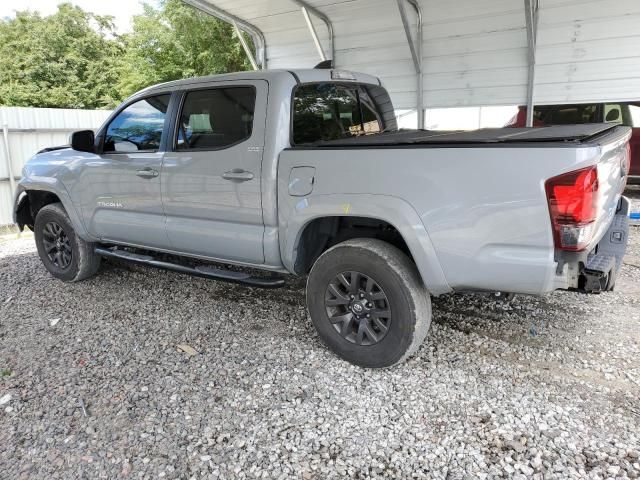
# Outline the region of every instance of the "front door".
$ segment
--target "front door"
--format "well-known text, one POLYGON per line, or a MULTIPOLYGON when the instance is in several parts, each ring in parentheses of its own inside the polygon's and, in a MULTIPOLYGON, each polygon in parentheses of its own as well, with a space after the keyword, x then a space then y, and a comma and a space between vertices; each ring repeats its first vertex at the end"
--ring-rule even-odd
POLYGON ((261 199, 261 173, 264 142, 268 86, 265 80, 251 81, 217 82, 184 92, 171 147, 165 155, 161 177, 163 201, 168 237, 175 250, 182 253, 247 263, 264 264, 263 241, 264 228, 261 199))
POLYGON ((170 248, 164 226, 164 215, 161 199, 160 176, 164 152, 160 148, 170 94, 149 97, 133 102, 120 111, 101 134, 103 138, 101 152, 98 156, 82 165, 78 185, 83 191, 78 193, 82 201, 83 212, 89 233, 102 240, 158 248, 170 248))

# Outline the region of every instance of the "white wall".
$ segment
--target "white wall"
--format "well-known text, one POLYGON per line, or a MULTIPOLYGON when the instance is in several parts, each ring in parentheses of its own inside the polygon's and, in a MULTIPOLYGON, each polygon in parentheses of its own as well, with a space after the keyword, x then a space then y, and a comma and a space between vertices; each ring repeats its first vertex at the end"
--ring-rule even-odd
POLYGON ((13 194, 9 180, 9 172, 8 157, 11 161, 11 168, 15 177, 19 178, 24 163, 42 148, 68 144, 69 134, 75 130, 88 129, 98 129, 111 112, 106 110, 43 109, 39 108, 7 107, 0 107, 0 128, 8 128, 9 156, 0 130, 0 226, 12 223, 13 194))
MULTIPOLYGON (((510 121, 516 114, 518 110, 517 106, 487 106, 483 107, 461 107, 426 109, 425 118, 425 128, 429 130, 472 130, 482 128, 497 128, 502 127, 510 121)), ((415 110, 396 110, 399 128, 406 128, 411 129, 417 127, 417 116, 415 110)))

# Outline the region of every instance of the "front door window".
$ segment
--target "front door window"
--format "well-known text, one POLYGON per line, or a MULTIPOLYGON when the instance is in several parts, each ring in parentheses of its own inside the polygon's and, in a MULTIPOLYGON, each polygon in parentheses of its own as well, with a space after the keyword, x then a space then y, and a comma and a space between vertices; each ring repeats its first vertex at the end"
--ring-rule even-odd
POLYGON ((128 153, 146 151, 157 151, 160 147, 160 143, 169 101, 171 95, 167 94, 147 98, 136 102, 128 106, 117 115, 108 126, 104 142, 103 152, 108 153, 114 152, 119 153, 128 153))

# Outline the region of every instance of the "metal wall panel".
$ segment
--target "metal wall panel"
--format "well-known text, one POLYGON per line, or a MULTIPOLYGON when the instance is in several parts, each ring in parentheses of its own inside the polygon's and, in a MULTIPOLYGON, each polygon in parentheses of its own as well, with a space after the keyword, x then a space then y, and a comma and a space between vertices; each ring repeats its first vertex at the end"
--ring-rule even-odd
MULTIPOLYGON (((8 126, 8 135, 11 166, 15 177, 19 177, 24 163, 38 151, 42 148, 67 144, 70 133, 76 130, 85 129, 95 129, 99 128, 111 112, 104 110, 84 110, 8 107, 0 107, 0 128, 8 126)), ((0 132, 0 226, 12 223, 12 194, 8 180, 9 174, 5 144, 0 132)))
POLYGON ((536 87, 535 102, 542 103, 635 100, 640 99, 640 7, 639 0, 596 1, 592 0, 545 0, 540 11, 537 60, 536 87))
POLYGON ((459 0, 448 2, 441 0, 420 0, 425 20, 424 33, 425 107, 442 107, 511 104, 524 97, 527 83, 527 44, 525 30, 524 4, 522 0, 459 0))
MULTIPOLYGON (((419 0, 424 20, 423 62, 425 107, 441 107, 524 104, 526 100, 528 59, 523 0, 419 0)), ((640 7, 639 0, 540 0, 535 103, 584 102, 599 100, 637 100, 640 96, 640 7)), ((329 17, 334 24, 337 67, 364 71, 381 77, 398 108, 416 108, 416 83, 414 69, 395 0, 306 0, 310 4, 329 17)), ((298 6, 291 0, 206 0, 253 24, 264 31, 270 68, 307 68, 317 64, 318 58, 298 6)), ((323 43, 328 48, 326 27, 320 22, 315 22, 323 43)))

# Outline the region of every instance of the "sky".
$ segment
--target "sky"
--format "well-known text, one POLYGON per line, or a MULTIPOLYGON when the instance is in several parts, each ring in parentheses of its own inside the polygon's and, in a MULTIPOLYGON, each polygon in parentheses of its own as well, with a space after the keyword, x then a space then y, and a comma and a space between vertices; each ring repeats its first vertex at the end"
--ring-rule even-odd
MULTIPOLYGON (((78 6, 87 11, 101 15, 109 15, 114 16, 116 27, 119 33, 123 33, 129 31, 131 27, 131 17, 142 12, 142 3, 138 0, 111 0, 107 1, 87 0, 66 0, 70 3, 78 6)), ((63 0, 20 0, 16 1, 4 0, 0 0, 0 17, 14 17, 16 11, 28 10, 37 11, 44 15, 48 15, 56 12, 58 3, 63 3, 63 0)))

